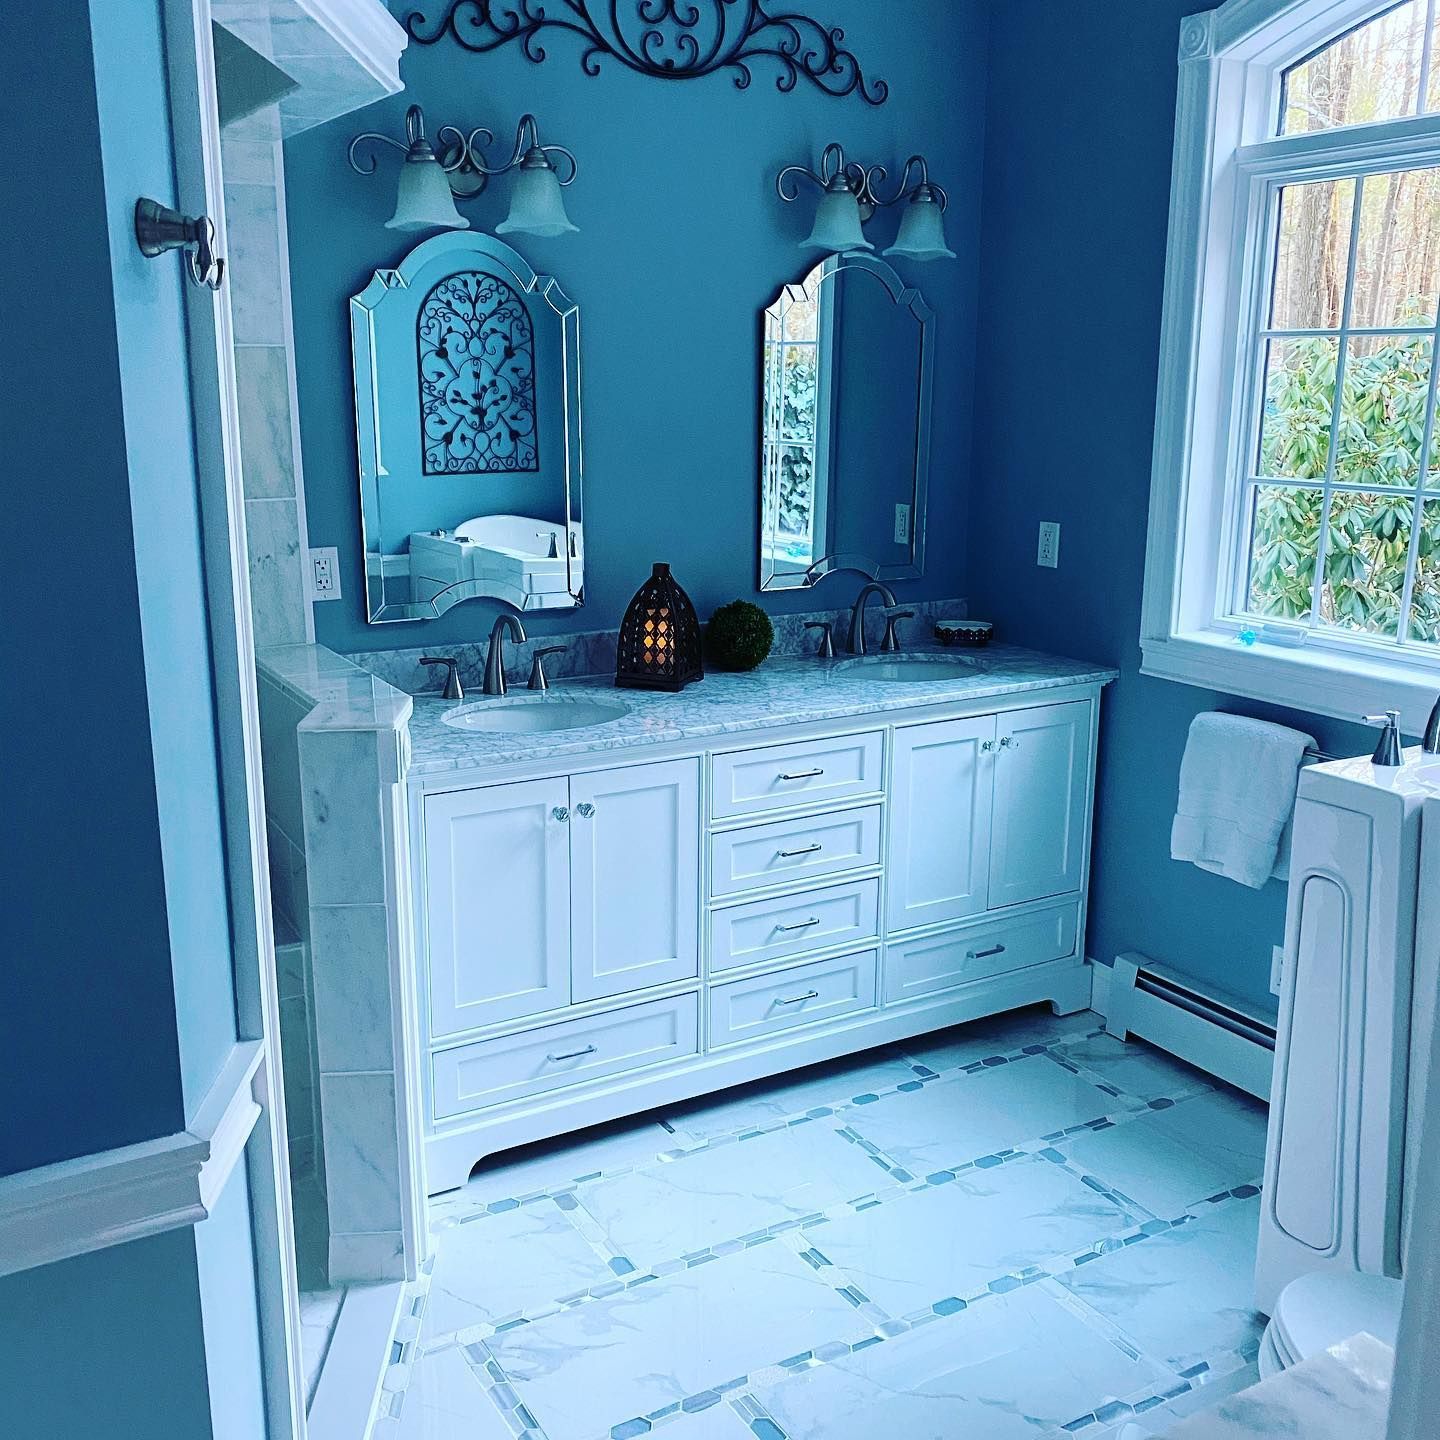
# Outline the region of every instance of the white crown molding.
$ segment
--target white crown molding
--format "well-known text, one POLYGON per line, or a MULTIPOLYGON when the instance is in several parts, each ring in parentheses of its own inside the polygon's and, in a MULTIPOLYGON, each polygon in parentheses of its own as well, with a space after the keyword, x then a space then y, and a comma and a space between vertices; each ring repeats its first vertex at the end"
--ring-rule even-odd
POLYGON ((168 1136, 0 1177, 0 1277, 202 1221, 209 1215, 239 1161, 261 1110, 254 1092, 265 1049, 261 1041, 236 1044, 189 1128, 168 1136))
POLYGON ((314 23, 337 41, 361 67, 390 93, 397 93, 401 86, 399 75, 400 58, 408 43, 409 35, 380 0, 293 0, 297 12, 307 14, 314 23))

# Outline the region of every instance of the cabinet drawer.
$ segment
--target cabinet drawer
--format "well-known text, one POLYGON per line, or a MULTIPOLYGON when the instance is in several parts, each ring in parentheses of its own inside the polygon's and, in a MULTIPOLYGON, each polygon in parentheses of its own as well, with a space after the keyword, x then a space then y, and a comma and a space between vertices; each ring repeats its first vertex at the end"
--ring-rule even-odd
POLYGON ((780 972, 711 987, 709 1041, 711 1049, 744 1042, 875 1008, 877 985, 877 952, 873 951, 797 966, 780 972))
POLYGON ((711 915, 710 971, 718 972, 779 959, 817 949, 843 946, 868 940, 877 933, 879 880, 867 879, 779 898, 768 898, 716 910, 711 915))
POLYGON ((1075 953, 1079 907, 1073 903, 1002 921, 982 923, 954 931, 896 942, 887 947, 885 963, 885 1002, 891 1004, 954 988, 980 979, 1071 956, 1075 953))
POLYGON ((438 1052, 432 1057, 433 1113, 437 1120, 676 1059, 698 1053, 698 997, 691 993, 438 1052))
POLYGON ((711 839, 711 895, 720 896, 876 865, 880 855, 880 806, 872 806, 815 817, 787 820, 714 834, 711 839))
POLYGON ((877 731, 860 735, 795 743, 714 756, 712 763, 712 817, 717 820, 796 806, 882 793, 883 734, 877 731))

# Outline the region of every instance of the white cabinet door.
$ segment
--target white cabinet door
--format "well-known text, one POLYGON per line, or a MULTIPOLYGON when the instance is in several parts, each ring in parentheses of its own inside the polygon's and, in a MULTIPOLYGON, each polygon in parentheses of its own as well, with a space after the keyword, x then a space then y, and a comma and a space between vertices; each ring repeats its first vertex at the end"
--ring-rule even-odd
POLYGON ((505 785, 428 797, 425 802, 426 907, 428 929, 430 1034, 437 1038, 562 1007, 570 1002, 569 803, 567 782, 562 778, 505 785))
POLYGON ((578 1003, 699 976, 699 760, 689 759, 634 766, 570 778, 571 811, 573 997, 578 1003))
POLYGON ((1081 885, 1090 766, 1089 762, 1091 706, 1083 701, 1016 711, 996 717, 993 841, 990 860, 989 905, 995 908, 1078 891, 1081 885))
POLYGON ((986 910, 987 898, 996 717, 983 716, 896 728, 892 786, 888 879, 888 929, 893 931, 964 918, 986 910))

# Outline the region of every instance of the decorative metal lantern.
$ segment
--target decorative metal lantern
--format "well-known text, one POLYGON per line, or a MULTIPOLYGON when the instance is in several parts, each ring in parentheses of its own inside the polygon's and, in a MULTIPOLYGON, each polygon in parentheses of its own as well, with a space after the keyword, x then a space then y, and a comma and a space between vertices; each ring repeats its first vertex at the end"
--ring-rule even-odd
POLYGON ((689 683, 703 678, 699 621, 691 601, 671 575, 669 564, 656 562, 650 579, 641 587, 627 609, 619 633, 616 686, 677 692, 689 683))

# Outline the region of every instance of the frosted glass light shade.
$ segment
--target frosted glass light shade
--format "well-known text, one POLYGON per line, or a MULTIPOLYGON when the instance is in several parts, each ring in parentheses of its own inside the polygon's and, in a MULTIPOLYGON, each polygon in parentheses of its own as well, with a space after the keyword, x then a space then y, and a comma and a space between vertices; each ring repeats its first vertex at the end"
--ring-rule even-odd
POLYGON ((883 252, 886 256, 897 255, 920 261, 928 261, 943 258, 956 258, 955 253, 947 247, 944 231, 942 206, 923 186, 906 206, 895 242, 883 252))
POLYGON ((559 180, 554 168, 547 163, 533 165, 528 162, 522 166, 516 179, 509 213, 506 219, 496 227, 496 234, 518 232, 550 237, 578 231, 578 227, 571 223, 565 210, 559 180))
POLYGON ((426 146, 425 156, 408 155, 401 168, 395 211, 385 227, 393 230, 408 231, 440 228, 461 229, 469 227, 469 221, 457 211, 445 171, 426 146))
POLYGON ((826 190, 819 201, 811 234, 801 244, 801 249, 814 248, 834 253, 860 249, 873 250, 873 245, 865 239, 862 227, 860 206, 855 195, 842 185, 826 190))

